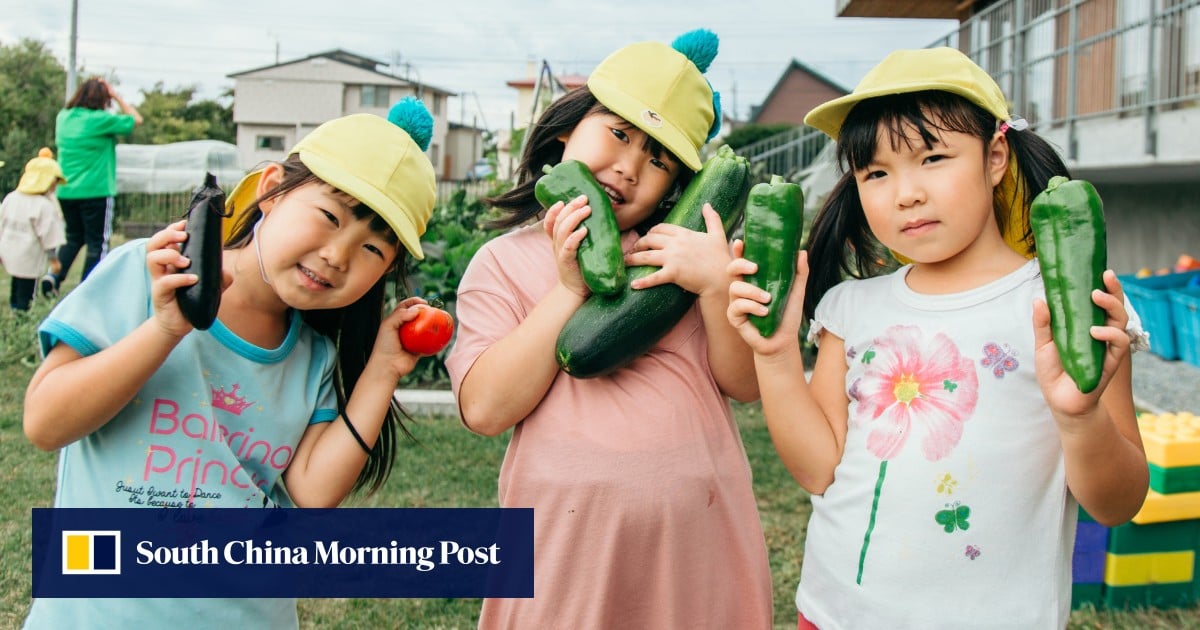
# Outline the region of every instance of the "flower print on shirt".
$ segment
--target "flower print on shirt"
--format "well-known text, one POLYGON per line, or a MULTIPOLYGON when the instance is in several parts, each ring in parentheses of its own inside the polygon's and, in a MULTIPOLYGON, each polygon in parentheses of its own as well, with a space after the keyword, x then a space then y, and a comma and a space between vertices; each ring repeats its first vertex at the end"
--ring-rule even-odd
POLYGON ((881 461, 871 510, 859 559, 857 583, 861 584, 871 535, 875 525, 888 462, 898 456, 910 439, 919 441, 921 454, 929 461, 937 461, 949 455, 961 439, 964 424, 974 411, 978 398, 978 382, 973 359, 964 356, 950 338, 939 332, 927 338, 917 326, 892 326, 863 353, 863 373, 850 387, 854 421, 870 426, 866 448, 881 461))

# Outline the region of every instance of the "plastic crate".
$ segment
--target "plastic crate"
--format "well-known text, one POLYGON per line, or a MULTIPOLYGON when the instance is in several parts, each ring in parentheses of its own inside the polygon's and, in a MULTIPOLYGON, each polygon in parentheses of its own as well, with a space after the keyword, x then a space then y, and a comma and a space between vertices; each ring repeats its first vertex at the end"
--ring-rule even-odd
POLYGON ((1181 289, 1174 289, 1169 292, 1169 296, 1175 333, 1176 348, 1181 360, 1200 368, 1200 287, 1186 287, 1181 289))
POLYGON ((1139 278, 1130 275, 1120 276, 1125 294, 1141 319, 1144 329, 1150 333, 1150 344, 1152 352, 1168 360, 1175 360, 1180 357, 1177 336, 1169 294, 1172 290, 1185 288, 1193 278, 1200 277, 1200 270, 1139 278))

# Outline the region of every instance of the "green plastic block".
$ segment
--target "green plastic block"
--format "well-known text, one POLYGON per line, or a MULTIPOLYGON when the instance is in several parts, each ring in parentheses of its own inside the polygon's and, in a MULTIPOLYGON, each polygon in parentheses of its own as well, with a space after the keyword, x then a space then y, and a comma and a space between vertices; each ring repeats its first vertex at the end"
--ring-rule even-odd
POLYGON ((1108 552, 1115 554, 1130 554, 1194 550, 1200 551, 1200 520, 1172 521, 1144 524, 1127 523, 1113 528, 1109 531, 1108 552))
POLYGON ((1182 582, 1180 583, 1158 584, 1139 586, 1116 586, 1106 585, 1103 592, 1104 605, 1109 608, 1118 609, 1186 607, 1196 603, 1196 594, 1193 582, 1182 582))
POLYGON ((1072 609, 1077 609, 1087 604, 1091 604, 1095 608, 1099 609, 1103 606, 1104 584, 1085 584, 1077 583, 1072 585, 1072 609))
POLYGON ((1150 488, 1162 494, 1169 494, 1200 491, 1200 466, 1163 467, 1153 463, 1149 463, 1150 488))

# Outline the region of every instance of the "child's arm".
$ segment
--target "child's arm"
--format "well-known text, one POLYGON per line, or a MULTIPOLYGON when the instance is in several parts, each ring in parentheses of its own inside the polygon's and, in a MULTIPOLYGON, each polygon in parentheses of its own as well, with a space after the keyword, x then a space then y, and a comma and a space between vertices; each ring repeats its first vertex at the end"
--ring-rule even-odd
MULTIPOLYGON (((765 315, 770 294, 741 280, 731 283, 729 290, 728 320, 754 352, 755 366, 764 413, 773 443, 782 461, 796 480, 811 494, 821 495, 833 481, 833 472, 842 455, 846 438, 848 401, 844 386, 846 369, 842 339, 826 331, 820 335, 820 348, 810 384, 806 382, 801 349, 798 336, 803 317, 804 289, 808 275, 807 254, 801 251, 797 264, 797 274, 778 328, 771 337, 764 339, 748 318, 749 314, 765 315)), ((737 276, 753 274, 756 268, 755 264, 739 256, 729 266, 730 273, 737 276)), ((735 242, 734 253, 741 254, 741 244, 735 242)))
POLYGON ((332 421, 313 424, 306 429, 284 474, 284 480, 292 500, 300 507, 336 507, 351 491, 367 459, 367 454, 346 425, 350 423, 369 448, 373 447, 379 436, 399 380, 412 371, 419 357, 404 350, 399 338, 399 327, 418 316, 417 305, 426 303, 422 298, 409 298, 402 301, 390 315, 383 320, 369 359, 346 404, 343 414, 332 421))
POLYGON ((551 239, 558 267, 559 281, 517 327, 478 356, 460 384, 458 402, 465 425, 474 432, 489 436, 499 435, 529 415, 545 396, 559 372, 554 348, 558 332, 589 295, 576 263, 576 251, 586 232, 579 224, 591 211, 583 195, 565 205, 556 204, 547 211, 543 227, 551 239))
POLYGON ((1063 446, 1068 486, 1082 507, 1099 523, 1112 526, 1126 522, 1136 514, 1144 501, 1148 484, 1148 468, 1137 424, 1132 398, 1130 342, 1126 327, 1129 318, 1124 306, 1123 291, 1113 271, 1104 273, 1105 291, 1094 291, 1094 303, 1108 312, 1106 326, 1092 328, 1092 337, 1107 344, 1101 382, 1091 393, 1083 394, 1063 369, 1051 334, 1049 311, 1044 301, 1035 302, 1033 318, 1035 332, 1036 370, 1043 393, 1057 423, 1063 446))
POLYGON ((175 298, 175 289, 196 283, 195 274, 175 273, 176 269, 186 267, 189 262, 179 253, 178 244, 186 239, 182 221, 155 234, 147 243, 147 262, 151 279, 151 300, 156 313, 119 341, 97 353, 85 357, 61 342, 51 350, 32 378, 26 392, 23 425, 27 437, 34 445, 45 450, 58 449, 95 431, 114 417, 135 395, 192 327, 179 311, 175 298), (81 397, 78 392, 92 392, 81 397))
POLYGON ((708 344, 708 362, 715 381, 725 395, 743 402, 756 400, 759 396, 758 384, 754 376, 754 357, 748 346, 730 325, 726 315, 729 303, 728 288, 732 278, 727 270, 731 258, 720 216, 706 203, 702 209, 707 231, 702 234, 679 226, 661 223, 651 228, 626 257, 626 264, 660 266, 659 270, 633 282, 631 288, 642 289, 673 282, 688 292, 697 294, 708 344))

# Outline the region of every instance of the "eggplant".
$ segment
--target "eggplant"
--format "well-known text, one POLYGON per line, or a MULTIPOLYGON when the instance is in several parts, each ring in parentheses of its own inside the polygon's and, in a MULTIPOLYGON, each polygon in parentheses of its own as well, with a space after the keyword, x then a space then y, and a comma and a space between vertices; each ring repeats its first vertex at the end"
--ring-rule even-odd
POLYGON ((196 329, 205 330, 211 326, 219 309, 222 284, 222 221, 225 217, 225 193, 218 187, 215 175, 207 172, 204 183, 195 193, 188 208, 186 226, 187 238, 180 250, 192 263, 184 272, 196 274, 200 278, 195 284, 176 289, 176 298, 182 314, 196 329))

